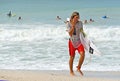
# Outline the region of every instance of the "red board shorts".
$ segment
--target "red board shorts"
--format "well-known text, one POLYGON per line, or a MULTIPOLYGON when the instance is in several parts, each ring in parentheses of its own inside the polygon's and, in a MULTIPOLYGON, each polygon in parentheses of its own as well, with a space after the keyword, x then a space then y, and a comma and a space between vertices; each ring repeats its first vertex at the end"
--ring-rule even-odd
POLYGON ((84 48, 82 44, 77 48, 73 48, 75 47, 73 46, 71 40, 69 40, 69 55, 71 56, 75 56, 75 52, 77 49, 80 55, 80 52, 84 52, 84 48))

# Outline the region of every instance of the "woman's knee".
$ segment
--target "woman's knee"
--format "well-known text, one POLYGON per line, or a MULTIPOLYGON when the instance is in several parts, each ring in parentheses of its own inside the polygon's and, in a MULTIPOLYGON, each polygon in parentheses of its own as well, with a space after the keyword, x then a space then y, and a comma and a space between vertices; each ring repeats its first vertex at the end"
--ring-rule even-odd
POLYGON ((85 56, 85 52, 80 52, 80 54, 83 58, 85 56))
POLYGON ((74 56, 70 56, 70 59, 73 60, 74 60, 74 56))

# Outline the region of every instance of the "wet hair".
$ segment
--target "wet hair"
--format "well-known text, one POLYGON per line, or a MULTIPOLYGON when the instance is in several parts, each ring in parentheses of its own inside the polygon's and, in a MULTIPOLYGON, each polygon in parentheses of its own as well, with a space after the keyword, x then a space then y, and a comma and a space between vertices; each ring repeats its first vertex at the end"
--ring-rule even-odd
POLYGON ((76 16, 79 16, 79 12, 73 12, 71 16, 70 21, 76 16))
MULTIPOLYGON (((71 16, 70 21, 70 23, 75 16, 79 16, 79 12, 73 12, 71 16)), ((74 28, 73 36, 74 35, 76 35, 76 29, 74 28)))

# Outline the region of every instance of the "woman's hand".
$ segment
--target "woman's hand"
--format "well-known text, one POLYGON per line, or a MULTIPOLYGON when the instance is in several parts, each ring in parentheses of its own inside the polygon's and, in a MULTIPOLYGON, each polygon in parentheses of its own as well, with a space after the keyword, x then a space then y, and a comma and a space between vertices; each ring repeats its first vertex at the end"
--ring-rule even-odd
POLYGON ((83 36, 86 37, 86 35, 84 31, 83 32, 83 27, 82 29, 81 27, 80 32, 82 32, 83 36))
POLYGON ((75 29, 75 26, 78 21, 79 17, 80 16, 73 16, 75 17, 71 20, 71 24, 72 26, 70 30, 69 35, 72 36, 75 29))
POLYGON ((78 21, 78 18, 80 17, 75 16, 72 20, 71 24, 72 24, 73 27, 75 27, 75 26, 78 21))

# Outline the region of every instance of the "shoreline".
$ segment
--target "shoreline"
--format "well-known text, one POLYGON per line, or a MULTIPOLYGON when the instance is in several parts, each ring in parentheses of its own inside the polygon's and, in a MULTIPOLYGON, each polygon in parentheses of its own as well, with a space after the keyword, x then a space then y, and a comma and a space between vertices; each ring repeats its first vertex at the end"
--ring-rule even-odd
POLYGON ((120 71, 83 71, 84 75, 85 76, 80 76, 80 74, 79 73, 75 71, 76 76, 70 76, 69 71, 67 70, 2 70, 1 68, 0 73, 0 80, 13 81, 120 81, 120 71))

